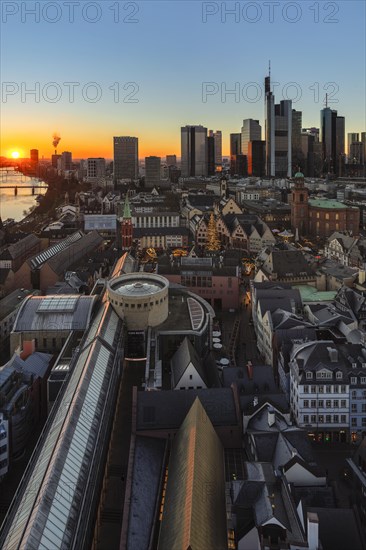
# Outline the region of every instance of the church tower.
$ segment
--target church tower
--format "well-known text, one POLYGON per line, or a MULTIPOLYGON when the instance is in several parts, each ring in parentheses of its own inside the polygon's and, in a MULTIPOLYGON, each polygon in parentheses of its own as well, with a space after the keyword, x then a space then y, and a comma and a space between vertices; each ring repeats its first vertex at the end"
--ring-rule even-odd
POLYGON ((295 181, 295 185, 292 189, 291 214, 291 224, 293 231, 298 231, 299 236, 303 236, 308 234, 309 226, 309 206, 308 201, 309 199, 308 190, 305 186, 304 180, 304 176, 301 172, 297 172, 294 177, 295 181))
POLYGON ((123 215, 121 219, 121 240, 122 250, 126 250, 132 247, 133 239, 133 231, 131 211, 129 201, 127 193, 124 205, 123 215))

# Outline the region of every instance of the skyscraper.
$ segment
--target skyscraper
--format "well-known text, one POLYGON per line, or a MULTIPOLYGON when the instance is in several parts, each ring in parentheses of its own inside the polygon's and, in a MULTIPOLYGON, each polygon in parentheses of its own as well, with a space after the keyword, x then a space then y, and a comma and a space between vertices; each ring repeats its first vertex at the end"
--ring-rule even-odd
POLYGON ((212 176, 214 175, 216 170, 215 163, 215 139, 213 135, 209 135, 207 138, 207 155, 208 163, 207 174, 208 176, 212 176))
POLYGON ((248 143, 248 154, 246 155, 247 161, 247 171, 249 176, 263 177, 265 174, 265 141, 257 140, 253 140, 248 143))
POLYGON ((70 171, 72 168, 72 153, 67 151, 61 153, 61 170, 66 171, 70 171))
POLYGON ((105 176, 106 170, 106 164, 104 158, 87 158, 87 179, 90 181, 95 181, 105 176))
POLYGON ((246 157, 241 154, 241 133, 231 133, 230 136, 230 175, 247 175, 246 168, 246 157))
POLYGON ((161 157, 151 156, 145 158, 145 188, 152 188, 160 184, 161 176, 161 157))
POLYGON ((272 177, 292 177, 292 100, 283 100, 278 104, 275 105, 275 99, 270 87, 270 76, 265 78, 265 114, 266 118, 265 125, 266 157, 266 175, 272 177))
POLYGON ((275 105, 275 174, 279 177, 292 177, 292 100, 282 100, 280 103, 275 105))
POLYGON ((359 142, 359 133, 348 133, 347 136, 348 156, 350 156, 350 148, 351 144, 355 142, 359 142))
POLYGON ((345 148, 345 118, 337 115, 337 111, 333 110, 328 107, 321 110, 321 141, 323 149, 323 170, 329 173, 339 174, 341 173, 344 160, 345 148))
POLYGON ((265 132, 266 154, 266 175, 271 177, 275 177, 275 102, 274 104, 275 99, 270 87, 270 75, 265 78, 265 132))
POLYGON ((261 141, 261 127, 258 120, 248 119, 243 120, 243 125, 241 131, 241 153, 244 155, 248 155, 248 147, 250 141, 261 141))
POLYGON ((215 143, 215 165, 217 166, 221 166, 222 164, 222 132, 218 130, 216 130, 213 134, 214 139, 215 143))
POLYGON ((206 176, 208 168, 207 132, 207 128, 200 125, 196 126, 187 125, 187 126, 181 128, 181 165, 182 177, 206 176))
POLYGON ((38 165, 39 159, 39 153, 38 149, 31 149, 30 152, 30 160, 32 164, 37 165, 38 165))
POLYGON ((176 155, 166 155, 166 163, 168 167, 171 166, 177 166, 177 160, 176 155))
POLYGON ((298 166, 305 170, 304 164, 305 160, 302 151, 302 112, 294 109, 292 111, 292 163, 294 171, 298 166))
POLYGON ((138 137, 122 136, 114 137, 114 180, 127 179, 131 179, 133 180, 138 178, 138 137))
POLYGON ((366 132, 362 132, 361 135, 361 142, 363 145, 363 156, 366 163, 366 132))
POLYGON ((230 134, 230 156, 238 155, 241 154, 241 133, 234 133, 230 134))

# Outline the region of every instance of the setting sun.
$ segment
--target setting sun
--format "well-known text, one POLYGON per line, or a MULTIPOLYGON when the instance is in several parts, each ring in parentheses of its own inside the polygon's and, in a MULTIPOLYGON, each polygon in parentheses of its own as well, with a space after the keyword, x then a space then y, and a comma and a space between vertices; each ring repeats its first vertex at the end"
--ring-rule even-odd
POLYGON ((11 153, 12 158, 16 159, 19 158, 20 154, 18 151, 15 151, 11 153))

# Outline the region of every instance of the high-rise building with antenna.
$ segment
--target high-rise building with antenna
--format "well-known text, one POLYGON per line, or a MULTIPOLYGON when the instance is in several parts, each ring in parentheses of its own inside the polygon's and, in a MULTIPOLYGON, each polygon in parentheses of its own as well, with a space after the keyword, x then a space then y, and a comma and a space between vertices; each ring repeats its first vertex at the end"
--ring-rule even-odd
POLYGON ((292 100, 283 100, 279 104, 275 105, 275 98, 271 90, 270 71, 269 65, 269 76, 265 78, 265 131, 266 153, 266 175, 270 177, 292 177, 292 100))

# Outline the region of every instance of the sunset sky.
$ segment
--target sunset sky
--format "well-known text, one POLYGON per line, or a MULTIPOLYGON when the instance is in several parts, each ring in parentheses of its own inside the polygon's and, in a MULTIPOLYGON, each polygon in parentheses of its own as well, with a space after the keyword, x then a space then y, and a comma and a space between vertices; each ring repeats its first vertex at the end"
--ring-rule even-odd
MULTIPOLYGON (((276 103, 285 98, 281 92, 286 83, 295 82, 303 97, 292 106, 303 111, 303 127, 319 126, 319 112, 324 103, 326 83, 333 82, 338 88, 333 97, 339 101, 329 105, 346 118, 346 132, 365 132, 365 3, 361 1, 317 2, 279 2, 272 24, 267 3, 259 2, 257 12, 245 2, 239 2, 241 10, 237 17, 220 12, 221 2, 171 1, 118 2, 105 0, 101 2, 80 2, 74 6, 74 22, 70 22, 69 8, 59 1, 59 11, 51 5, 35 22, 35 15, 25 13, 23 4, 30 10, 37 2, 2 2, 1 74, 2 82, 1 115, 1 155, 8 156, 15 150, 28 157, 30 148, 38 148, 41 156, 49 158, 52 153, 52 135, 56 130, 62 137, 58 152, 72 151, 74 158, 101 156, 112 158, 113 135, 130 135, 139 137, 139 156, 152 155, 180 154, 180 126, 188 124, 198 124, 223 131, 223 154, 229 154, 229 133, 239 131, 244 118, 259 119, 264 129, 264 96, 252 103, 254 91, 262 87, 271 58, 272 80, 281 83, 275 90, 276 103), (242 95, 248 82, 256 83, 236 102, 233 94, 221 99, 219 92, 202 100, 202 82, 214 82, 212 89, 233 89, 237 81, 242 95), (74 89, 74 102, 70 101, 68 82, 80 83, 74 89), (39 96, 26 95, 26 89, 40 89, 39 96), (102 94, 98 102, 91 103, 97 90, 102 94), (202 20, 204 11, 218 11, 202 20), (115 83, 119 83, 120 96, 117 102, 115 83), (98 88, 94 86, 81 90, 90 82, 96 83, 98 88), (129 93, 137 102, 126 102, 129 93), (51 102, 58 92, 60 101, 51 102), (319 15, 314 10, 314 5, 319 5, 319 15), (124 90, 125 83, 135 83, 124 90), (18 7, 18 13, 7 13, 18 7)), ((294 86, 288 88, 288 99, 293 98, 296 93, 294 86)), ((227 9, 233 9, 236 2, 226 2, 227 9)))

